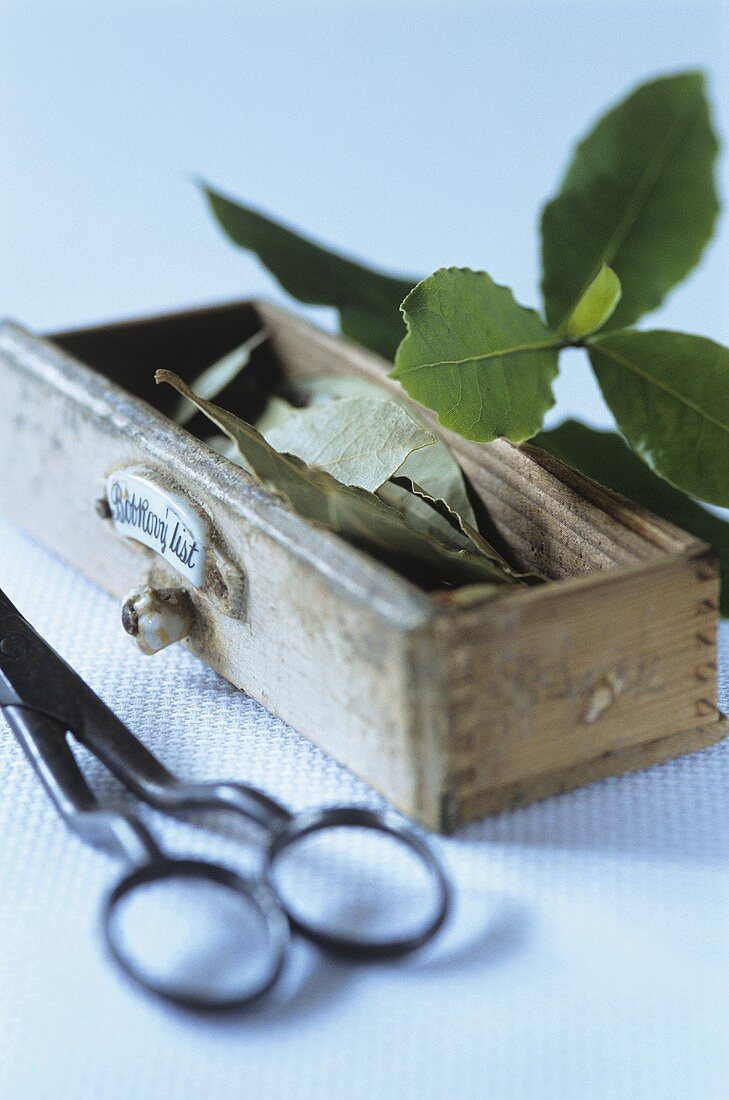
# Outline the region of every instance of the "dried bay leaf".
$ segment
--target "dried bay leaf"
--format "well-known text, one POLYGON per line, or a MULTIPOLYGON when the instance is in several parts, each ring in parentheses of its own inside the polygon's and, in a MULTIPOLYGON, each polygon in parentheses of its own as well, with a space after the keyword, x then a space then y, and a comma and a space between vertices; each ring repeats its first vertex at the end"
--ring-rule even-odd
MULTIPOLYGON (((211 400, 230 384, 249 363, 252 352, 268 338, 268 333, 263 328, 240 345, 208 367, 193 380, 192 385, 196 393, 205 399, 211 400)), ((187 425, 195 415, 195 408, 184 399, 180 397, 168 415, 181 426, 187 425)))
MULTIPOLYGON (((364 379, 342 375, 327 375, 307 379, 296 395, 314 403, 301 411, 274 396, 262 416, 256 423, 257 428, 277 450, 296 454, 310 465, 322 466, 340 480, 374 490, 381 499, 399 510, 413 530, 428 534, 456 550, 465 549, 473 552, 476 541, 464 532, 466 528, 478 536, 475 516, 468 497, 462 472, 445 444, 426 433, 433 441, 412 451, 401 465, 391 470, 390 479, 377 484, 351 481, 336 464, 316 460, 318 439, 312 440, 313 446, 297 446, 296 433, 286 431, 290 418, 299 418, 313 427, 321 420, 323 406, 331 409, 327 425, 338 431, 340 410, 351 401, 353 414, 357 414, 356 401, 366 397, 382 404, 382 388, 364 379), (267 426, 274 422, 282 431, 269 432, 267 426), (413 491, 412 484, 418 485, 418 493, 413 491)), ((402 408, 388 396, 383 400, 396 409, 402 408)), ((501 560, 490 546, 486 556, 501 560)), ((340 451, 342 438, 338 437, 334 455, 340 451)), ((366 415, 366 406, 361 406, 362 415, 366 415)))
MULTIPOLYGON (((368 397, 402 407, 393 396, 374 381, 355 375, 332 373, 297 379, 293 392, 296 398, 306 407, 302 410, 275 393, 269 398, 262 414, 255 420, 255 426, 276 449, 296 454, 310 465, 322 465, 341 480, 347 480, 326 462, 316 463, 307 448, 299 450, 285 427, 290 416, 302 416, 302 427, 306 422, 311 408, 320 407, 334 401, 368 397), (282 437, 270 438, 271 429, 282 429, 282 437)), ((476 528, 477 520, 468 496, 462 471, 447 446, 425 430, 431 442, 414 448, 402 464, 394 469, 422 487, 433 499, 442 499, 469 524, 476 528)), ((232 364, 236 355, 240 355, 238 371, 246 365, 253 347, 249 347, 247 355, 239 348, 224 358, 232 364)), ((427 526, 428 513, 433 510, 424 508, 417 527, 427 526)), ((192 382, 192 390, 210 401, 215 395, 211 392, 198 393, 197 382, 192 382)), ((404 499, 401 494, 392 493, 388 499, 393 504, 404 499)), ((218 442, 213 448, 230 457, 232 448, 222 449, 218 442)), ((421 422, 407 410, 404 414, 418 426, 421 422)), ((352 483, 367 488, 378 488, 355 479, 352 483)), ((309 422, 312 426, 317 422, 314 417, 309 422)), ((224 385, 233 379, 229 375, 224 385)), ((193 413, 188 413, 186 424, 193 413)), ((417 501, 414 506, 417 515, 417 501)))
POLYGON ((342 483, 374 491, 392 476, 412 453, 434 442, 434 436, 417 422, 396 402, 380 397, 359 396, 341 399, 292 411, 284 421, 267 430, 258 426, 268 441, 277 451, 295 455, 312 467, 325 470, 342 483))
POLYGON ((235 443, 247 465, 261 481, 279 491, 300 515, 325 527, 381 560, 398 568, 408 576, 426 585, 488 583, 494 585, 494 595, 515 581, 498 564, 480 553, 452 549, 432 537, 412 530, 399 511, 366 490, 343 485, 324 470, 310 468, 299 458, 277 452, 256 429, 234 415, 195 395, 184 381, 168 370, 158 370, 154 377, 158 383, 167 383, 189 400, 235 443))
MULTIPOLYGON (((431 443, 413 451, 398 470, 399 475, 409 478, 421 486, 435 499, 443 499, 468 523, 475 527, 477 523, 473 509, 469 499, 463 474, 460 467, 447 446, 438 438, 431 443)), ((297 384, 297 394, 309 404, 318 404, 346 397, 364 396, 383 397, 394 402, 398 400, 376 383, 356 375, 336 374, 325 374, 308 378, 297 384)), ((393 503, 400 497, 398 493, 388 495, 388 500, 393 503)), ((259 430, 265 431, 257 422, 259 430)))
POLYGON ((387 482, 377 490, 377 496, 402 514, 409 527, 416 531, 430 536, 455 550, 465 549, 473 551, 470 540, 440 512, 432 507, 425 499, 408 488, 409 480, 396 478, 387 482))
POLYGON ((262 413, 255 421, 255 427, 262 434, 267 437, 268 433, 283 426, 297 409, 290 402, 276 395, 272 395, 268 400, 262 413))
MULTIPOLYGON (((300 408, 274 393, 254 425, 277 451, 294 454, 310 465, 325 469, 341 482, 376 491, 381 500, 397 509, 414 532, 429 535, 454 551, 482 552, 500 562, 498 553, 480 537, 460 467, 445 444, 431 435, 425 427, 376 382, 343 373, 313 376, 298 381, 291 395, 307 407, 300 408), (387 480, 397 473, 400 481, 387 480)), ((250 352, 266 335, 260 333, 244 348, 236 349, 202 375, 208 397, 216 380, 222 390, 248 362, 250 352)), ((252 472, 250 464, 227 435, 206 436, 204 441, 217 452, 252 472)), ((190 401, 181 396, 181 412, 186 424, 192 415, 185 411, 190 401)))
POLYGON ((470 546, 501 565, 505 571, 516 577, 527 576, 536 578, 536 574, 518 574, 503 557, 474 526, 465 521, 445 500, 432 497, 422 486, 413 482, 410 478, 397 475, 392 480, 393 485, 406 491, 428 508, 432 514, 439 516, 451 529, 458 540, 458 545, 470 546))
POLYGON ((436 440, 433 444, 412 452, 397 472, 399 477, 408 478, 421 487, 432 499, 445 501, 451 510, 473 527, 477 526, 476 518, 467 493, 464 477, 460 467, 448 448, 442 441, 436 440))
POLYGON ((234 460, 233 452, 235 451, 234 445, 228 437, 218 433, 204 437, 203 442, 217 453, 229 459, 234 460))
POLYGON ((334 399, 362 396, 369 396, 392 399, 382 386, 366 378, 353 374, 336 373, 328 374, 314 375, 296 380, 296 392, 307 405, 321 404, 334 399))

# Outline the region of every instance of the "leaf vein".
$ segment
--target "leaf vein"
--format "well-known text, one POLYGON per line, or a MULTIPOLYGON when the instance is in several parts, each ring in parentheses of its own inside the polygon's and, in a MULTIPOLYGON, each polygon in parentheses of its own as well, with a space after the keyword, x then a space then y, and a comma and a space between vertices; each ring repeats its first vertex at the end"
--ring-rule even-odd
POLYGON ((672 388, 635 364, 614 351, 610 351, 603 345, 594 344, 591 348, 599 354, 603 354, 607 358, 631 371, 646 382, 665 392, 671 398, 693 412, 705 421, 713 424, 722 431, 729 433, 729 425, 715 418, 703 408, 684 395, 676 391, 672 388))

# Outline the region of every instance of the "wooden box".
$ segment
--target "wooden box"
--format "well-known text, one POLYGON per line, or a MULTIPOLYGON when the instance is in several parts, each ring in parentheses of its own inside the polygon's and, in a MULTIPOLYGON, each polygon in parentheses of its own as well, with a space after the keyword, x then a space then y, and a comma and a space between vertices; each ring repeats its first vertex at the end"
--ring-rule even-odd
POLYGON ((391 387, 380 359, 264 302, 244 302, 40 338, 7 321, 0 329, 0 509, 37 539, 119 597, 141 582, 188 588, 196 618, 187 645, 205 661, 371 783, 404 812, 443 832, 482 815, 697 749, 723 737, 727 722, 716 709, 717 566, 708 546, 583 477, 533 446, 473 445, 444 432, 500 537, 523 568, 536 568, 555 581, 474 606, 458 607, 442 593, 429 594, 328 532, 306 523, 234 465, 159 412, 172 391, 153 385, 154 369, 165 365, 188 379, 266 324, 271 372, 291 377, 335 371, 357 372, 391 387), (120 469, 141 467, 194 506, 209 525, 216 550, 199 588, 186 581, 155 551, 118 534, 103 509, 106 478, 120 469))

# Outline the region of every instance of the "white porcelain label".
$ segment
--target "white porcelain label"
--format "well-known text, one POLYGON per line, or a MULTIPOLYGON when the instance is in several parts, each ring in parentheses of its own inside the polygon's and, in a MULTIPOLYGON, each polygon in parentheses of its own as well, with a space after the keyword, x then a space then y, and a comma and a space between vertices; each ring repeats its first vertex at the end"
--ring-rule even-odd
POLYGON ((158 553, 195 586, 200 587, 203 581, 209 541, 209 528, 204 518, 179 494, 161 487, 150 479, 148 472, 133 468, 114 473, 107 480, 107 497, 115 529, 121 534, 144 544, 158 553))

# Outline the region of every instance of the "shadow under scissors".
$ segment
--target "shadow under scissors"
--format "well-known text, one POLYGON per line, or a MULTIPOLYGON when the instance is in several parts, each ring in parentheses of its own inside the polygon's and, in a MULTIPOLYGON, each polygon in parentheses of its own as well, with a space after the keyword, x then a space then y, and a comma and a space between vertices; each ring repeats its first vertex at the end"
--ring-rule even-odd
MULTIPOLYGON (((103 930, 108 949, 119 967, 139 986, 170 1003, 196 1010, 236 1009, 253 1002, 269 990, 279 976, 289 947, 291 927, 320 947, 361 961, 398 957, 427 943, 442 927, 450 907, 450 887, 441 865, 422 836, 393 813, 354 806, 323 807, 294 814, 259 789, 233 781, 183 782, 170 773, 30 625, 0 589, 0 709, 67 825, 85 841, 123 858, 132 868, 109 893, 103 908, 103 930), (418 860, 431 888, 423 918, 405 932, 387 936, 353 936, 301 918, 276 886, 275 869, 282 856, 309 835, 346 826, 388 836, 418 860), (151 975, 125 946, 118 919, 120 908, 145 887, 172 880, 192 885, 212 884, 246 905, 262 933, 256 940, 261 957, 253 969, 243 967, 237 986, 203 991, 151 975), (249 879, 218 863, 167 856, 137 815, 103 808, 89 786, 68 744, 70 734, 140 799, 161 812, 227 810, 255 823, 267 835, 261 878, 249 879)), ((239 943, 241 951, 251 950, 248 941, 239 943)))

